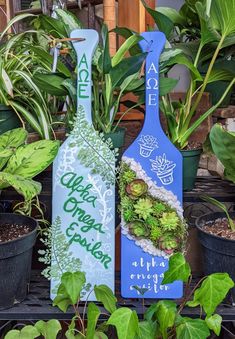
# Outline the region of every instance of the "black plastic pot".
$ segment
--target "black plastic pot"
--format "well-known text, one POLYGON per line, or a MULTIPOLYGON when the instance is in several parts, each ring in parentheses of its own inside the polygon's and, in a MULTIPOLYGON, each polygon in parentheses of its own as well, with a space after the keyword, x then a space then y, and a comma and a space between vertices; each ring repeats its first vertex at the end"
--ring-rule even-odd
POLYGON ((195 182, 197 174, 198 167, 201 153, 202 153, 202 149, 197 149, 195 150, 182 150, 180 151, 183 157, 183 190, 185 191, 189 191, 193 189, 194 187, 195 182))
POLYGON ((36 235, 38 223, 35 219, 22 215, 10 213, 0 213, 0 227, 6 223, 18 224, 19 225, 27 225, 32 231, 26 235, 14 240, 0 244, 0 310, 12 307, 15 304, 24 300, 27 294, 30 281, 30 277, 32 256, 32 250, 36 240, 36 235))
MULTIPOLYGON (((204 258, 204 272, 206 275, 218 272, 226 272, 229 274, 233 281, 235 281, 235 241, 228 239, 209 234, 203 231, 203 226, 217 219, 226 217, 225 213, 219 212, 214 212, 198 217, 196 220, 196 226, 198 230, 198 234, 199 240, 202 246, 204 258)), ((233 288, 230 293, 233 304, 235 301, 235 288, 233 288)), ((235 212, 230 213, 231 217, 235 217, 235 212)))

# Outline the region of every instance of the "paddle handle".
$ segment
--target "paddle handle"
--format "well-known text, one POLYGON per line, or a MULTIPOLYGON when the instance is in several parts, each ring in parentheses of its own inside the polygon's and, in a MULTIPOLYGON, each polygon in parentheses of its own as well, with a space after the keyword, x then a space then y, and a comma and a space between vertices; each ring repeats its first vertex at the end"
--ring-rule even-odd
POLYGON ((147 52, 146 62, 145 67, 145 78, 146 82, 145 89, 146 87, 145 98, 146 102, 145 107, 145 116, 144 127, 152 126, 154 124, 161 127, 159 115, 159 59, 162 51, 165 45, 166 40, 165 35, 161 32, 157 32, 145 32, 140 35, 144 38, 140 43, 140 46, 143 52, 147 52))
MULTIPOLYGON (((77 113, 79 113, 78 106, 82 105, 85 111, 85 116, 87 121, 92 125, 92 109, 91 105, 92 99, 91 100, 92 82, 92 57, 96 48, 98 44, 99 38, 98 34, 95 30, 89 29, 76 29, 71 32, 70 37, 74 39, 79 38, 85 39, 82 41, 72 41, 73 46, 75 51, 77 55, 77 113)), ((77 121, 78 124, 78 118, 77 121)))

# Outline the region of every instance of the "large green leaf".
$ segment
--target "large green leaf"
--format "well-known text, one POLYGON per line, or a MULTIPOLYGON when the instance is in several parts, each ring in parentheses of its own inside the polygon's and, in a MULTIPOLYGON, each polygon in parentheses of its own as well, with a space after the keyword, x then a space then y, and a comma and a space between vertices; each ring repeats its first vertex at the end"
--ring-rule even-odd
POLYGON ((52 319, 46 322, 42 320, 36 322, 35 327, 41 334, 46 339, 56 339, 58 334, 61 329, 61 325, 59 321, 55 319, 52 319))
POLYGON ((72 272, 67 272, 63 274, 61 278, 61 282, 63 285, 65 289, 65 290, 69 297, 73 305, 77 303, 80 299, 80 295, 86 281, 85 274, 82 272, 78 272, 70 273, 72 272))
POLYGON ((103 49, 102 53, 100 57, 101 63, 101 69, 103 73, 103 74, 107 74, 110 72, 111 66, 111 59, 109 49, 109 41, 108 28, 106 24, 103 24, 102 26, 101 33, 103 44, 103 49))
POLYGON ((137 35, 132 35, 124 42, 113 57, 112 60, 112 67, 116 66, 122 59, 123 61, 123 59, 127 52, 141 40, 143 39, 141 36, 137 35))
POLYGON ((233 79, 235 75, 234 76, 234 71, 233 73, 227 70, 219 69, 213 69, 211 72, 207 83, 211 83, 217 81, 229 81, 233 79))
MULTIPOLYGON (((37 57, 37 58, 45 63, 51 68, 53 64, 53 56, 51 55, 41 47, 39 46, 30 46, 30 51, 32 51, 37 57)), ((57 71, 63 74, 67 77, 71 77, 71 73, 67 67, 59 60, 57 62, 57 71)))
POLYGON ((112 87, 115 88, 121 84, 124 80, 126 78, 130 75, 134 74, 140 71, 142 65, 146 57, 147 53, 143 53, 138 55, 129 57, 124 59, 118 64, 110 70, 110 74, 112 82, 112 87))
POLYGON ((118 336, 119 339, 133 339, 139 332, 138 318, 136 312, 131 310, 131 309, 124 307, 123 307, 114 311, 111 315, 107 322, 108 325, 112 325, 116 327, 117 332, 118 336))
POLYGON ((163 339, 167 339, 167 332, 168 328, 170 328, 174 325, 176 314, 177 308, 176 310, 176 305, 174 302, 166 300, 161 300, 163 301, 160 301, 156 304, 155 315, 160 327, 160 331, 162 335, 163 339))
POLYGON ((169 93, 174 89, 178 82, 178 80, 177 79, 169 78, 160 77, 159 80, 159 96, 163 96, 169 93))
MULTIPOLYGON (((61 283, 57 291, 57 294, 54 300, 53 301, 53 306, 57 306, 61 311, 66 312, 69 306, 73 304, 72 303, 64 285, 61 283)), ((73 323, 72 321, 69 328, 72 328, 73 323)), ((72 337, 71 331, 68 331, 71 335, 72 337)))
POLYGON ((28 134, 26 130, 22 128, 16 128, 18 129, 13 129, 4 133, 0 135, 0 170, 1 170, 11 156, 19 146, 23 145, 26 140, 28 134), (4 151, 5 155, 3 158, 3 153, 4 151))
POLYGON ((66 10, 60 9, 56 9, 56 13, 61 21, 64 23, 68 36, 70 35, 71 31, 73 31, 75 29, 80 29, 82 28, 82 24, 76 16, 71 12, 66 10))
POLYGON ((137 334, 135 339, 155 339, 156 337, 156 327, 157 327, 156 323, 155 323, 151 321, 143 321, 139 323, 139 334, 138 336, 137 334))
POLYGON ((97 301, 101 301, 104 306, 106 310, 112 314, 116 309, 117 298, 115 296, 112 291, 108 286, 104 285, 100 285, 96 286, 95 284, 94 290, 97 301))
MULTIPOLYGON (((133 31, 128 28, 124 27, 116 27, 110 32, 114 32, 119 35, 127 39, 133 35, 139 33, 137 33, 133 31)), ((140 49, 139 45, 134 45, 134 46, 130 48, 130 55, 134 55, 139 54, 142 52, 141 47, 140 49)))
POLYGON ((182 253, 177 253, 173 255, 172 255, 169 260, 169 266, 168 270, 164 273, 164 278, 162 282, 162 284, 167 284, 172 283, 175 281, 180 280, 184 282, 187 282, 190 276, 191 272, 190 265, 186 262, 185 258, 182 253))
POLYGON ((225 36, 229 36, 230 34, 235 33, 235 16, 230 14, 235 12, 235 0, 213 0, 211 2, 210 19, 211 23, 215 29, 225 36))
POLYGON ((27 179, 21 176, 2 172, 0 172, 0 189, 2 189, 11 186, 28 201, 30 200, 41 192, 41 184, 31 179, 27 179))
POLYGON ((225 168, 225 176, 229 179, 233 181, 235 184, 235 157, 230 155, 234 154, 235 150, 235 137, 234 133, 225 130, 222 126, 223 125, 215 124, 212 128, 210 132, 210 137, 211 145, 214 153, 220 161, 221 161, 225 168))
POLYGON ((166 16, 170 20, 174 23, 175 26, 177 24, 182 25, 187 25, 187 21, 185 17, 180 14, 180 12, 173 8, 167 7, 157 7, 157 12, 161 13, 166 16))
POLYGON ((205 339, 209 337, 210 333, 210 332, 204 320, 200 319, 193 319, 184 317, 182 323, 178 326, 176 328, 176 338, 179 339, 205 339))
POLYGON ((146 10, 151 16, 154 20, 158 27, 159 31, 163 32, 166 36, 167 39, 169 39, 170 35, 171 35, 174 28, 174 25, 172 21, 169 17, 162 13, 154 10, 147 6, 146 2, 143 0, 141 0, 146 10))
POLYGON ((178 64, 186 66, 192 74, 195 80, 202 81, 202 76, 192 62, 186 55, 177 53, 177 54, 164 63, 164 67, 167 67, 178 64))
POLYGON ((36 28, 41 28, 45 30, 48 33, 52 35, 56 38, 60 38, 67 37, 67 33, 66 28, 62 20, 58 19, 42 14, 41 13, 35 21, 36 28))
POLYGON ((8 22, 8 23, 5 28, 1 33, 0 36, 0 41, 2 38, 6 33, 9 29, 10 28, 16 23, 22 20, 29 18, 35 17, 35 15, 26 13, 22 14, 16 16, 8 22))
POLYGON ((89 303, 87 311, 88 322, 86 335, 86 339, 94 339, 95 332, 98 319, 99 318, 100 312, 99 308, 93 303, 89 303))
POLYGON ((193 300, 187 303, 188 306, 193 307, 200 305, 204 310, 207 316, 210 317, 214 312, 216 308, 223 300, 227 294, 230 289, 234 286, 234 283, 227 273, 214 273, 209 276, 205 279, 200 287, 195 291, 193 300))
POLYGON ((46 74, 41 73, 37 73, 33 75, 33 79, 36 85, 42 90, 52 95, 59 96, 63 96, 67 95, 67 91, 63 85, 64 80, 66 79, 59 74, 54 74, 50 73, 46 74))
POLYGON ((5 166, 4 172, 13 174, 21 176, 25 178, 32 178, 41 172, 49 166, 53 161, 57 154, 59 147, 59 141, 45 140, 41 140, 30 144, 19 147, 9 160, 6 167, 5 166))
POLYGON ((24 326, 21 330, 12 330, 7 333, 4 338, 7 339, 34 339, 38 337, 39 337, 40 334, 36 328, 37 327, 35 327, 31 325, 26 325, 28 326, 24 326))
POLYGON ((210 329, 214 331, 217 336, 219 336, 221 329, 222 318, 219 314, 215 314, 209 317, 206 317, 205 322, 206 320, 206 323, 209 328, 210 329))

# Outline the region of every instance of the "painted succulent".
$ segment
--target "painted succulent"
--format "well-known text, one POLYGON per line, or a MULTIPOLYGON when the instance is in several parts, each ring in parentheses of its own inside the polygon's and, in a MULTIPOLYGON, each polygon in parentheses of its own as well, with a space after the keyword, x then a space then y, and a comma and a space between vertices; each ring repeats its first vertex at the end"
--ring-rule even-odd
POLYGON ((125 211, 124 209, 123 216, 125 221, 128 222, 132 221, 133 220, 135 216, 135 211, 134 213, 133 209, 126 209, 125 211))
POLYGON ((154 242, 155 242, 161 237, 162 233, 162 229, 159 227, 152 227, 150 233, 150 239, 154 242))
POLYGON ((135 211, 139 216, 139 218, 143 218, 145 220, 150 216, 153 210, 153 203, 151 199, 149 198, 142 198, 138 200, 134 206, 135 211))
POLYGON ((161 218, 160 221, 161 226, 166 230, 175 230, 177 227, 179 222, 179 218, 176 213, 175 211, 171 212, 165 212, 163 213, 161 218))
POLYGON ((160 240, 160 245, 163 250, 170 254, 171 253, 176 249, 177 249, 178 245, 179 245, 178 242, 177 238, 175 237, 170 234, 164 234, 160 240))
POLYGON ((142 196, 146 193, 148 189, 148 185, 141 179, 135 179, 129 183, 126 187, 126 191, 129 196, 133 199, 137 199, 142 196))
POLYGON ((128 168, 123 172, 122 179, 125 183, 129 183, 133 181, 136 177, 136 175, 134 171, 128 168))
POLYGON ((150 215, 146 220, 146 224, 150 226, 150 228, 151 228, 155 227, 160 226, 159 221, 159 219, 155 217, 150 215))
POLYGON ((165 210, 166 212, 166 207, 163 203, 159 202, 155 202, 153 206, 153 208, 154 214, 158 215, 164 212, 165 210))
POLYGON ((137 220, 135 221, 134 221, 128 225, 129 229, 131 234, 137 237, 147 237, 149 234, 149 232, 146 226, 142 221, 137 220))

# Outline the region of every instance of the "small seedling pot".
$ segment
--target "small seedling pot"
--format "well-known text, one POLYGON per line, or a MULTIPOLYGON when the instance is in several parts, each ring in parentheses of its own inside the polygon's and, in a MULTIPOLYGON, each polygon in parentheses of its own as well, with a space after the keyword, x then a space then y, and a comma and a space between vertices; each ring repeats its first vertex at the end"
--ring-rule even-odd
MULTIPOLYGON (((204 273, 207 275, 218 272, 226 272, 230 275, 231 279, 235 282, 235 240, 232 240, 216 236, 208 233, 203 230, 203 227, 207 224, 221 218, 226 218, 225 213, 221 212, 215 212, 207 214, 201 216, 196 219, 196 228, 197 226, 199 240, 202 246, 203 251, 204 263, 204 273)), ((235 303, 235 287, 230 292, 230 298, 233 304, 235 303)), ((233 212, 229 215, 234 218, 235 216, 235 212, 233 212)))
POLYGON ((12 307, 14 304, 19 303, 25 299, 29 288, 32 256, 32 252, 36 239, 38 225, 36 220, 30 217, 12 213, 0 213, 0 226, 8 223, 22 225, 27 225, 32 230, 28 234, 11 241, 0 243, 0 310, 12 307))

